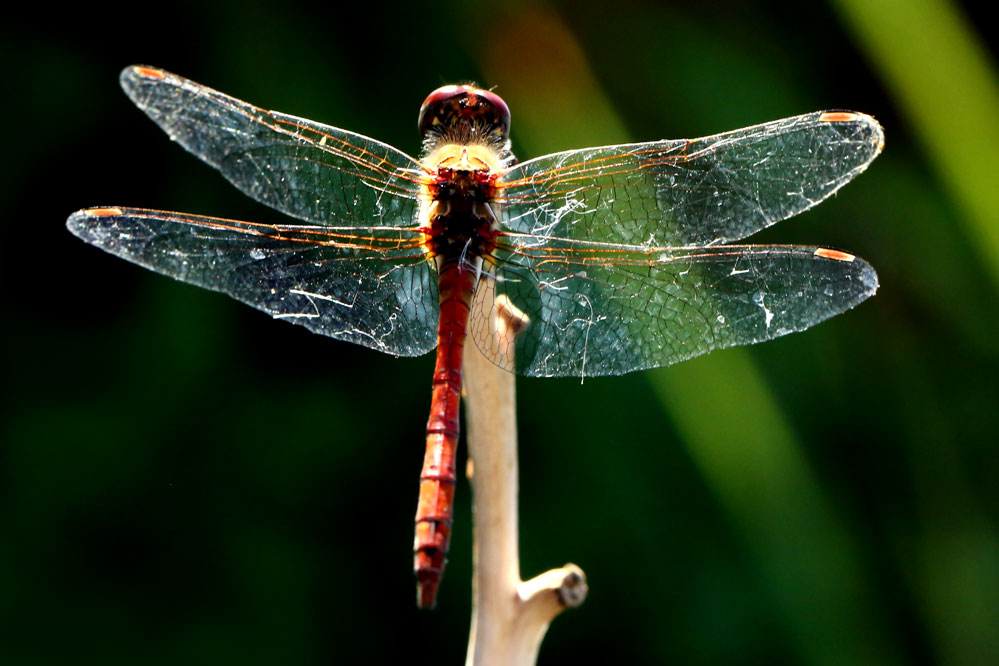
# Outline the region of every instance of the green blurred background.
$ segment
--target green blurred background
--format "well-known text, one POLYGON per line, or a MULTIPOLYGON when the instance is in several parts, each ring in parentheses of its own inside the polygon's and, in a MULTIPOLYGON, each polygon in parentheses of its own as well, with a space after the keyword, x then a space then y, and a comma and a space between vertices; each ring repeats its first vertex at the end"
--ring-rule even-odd
POLYGON ((427 3, 203 3, 182 1, 116 12, 85 3, 57 10, 38 4, 2 26, 5 140, 0 193, 4 277, 2 443, 0 447, 0 664, 205 664, 458 663, 464 658, 470 608, 470 490, 461 482, 450 562, 436 612, 415 610, 410 547, 433 359, 401 360, 310 334, 220 296, 160 277, 82 244, 63 228, 70 212, 91 205, 134 205, 266 221, 280 220, 167 139, 117 88, 118 70, 134 62, 160 66, 254 103, 365 133, 416 153, 415 117, 424 95, 442 83, 472 80, 496 88, 512 107, 514 151, 522 158, 562 149, 622 141, 699 136, 827 107, 870 112, 886 126, 887 149, 871 168, 830 202, 753 237, 758 241, 815 243, 855 251, 878 268, 882 290, 859 308, 809 331, 752 348, 724 351, 670 369, 595 380, 518 380, 524 577, 571 560, 585 568, 592 592, 584 606, 555 620, 541 649, 541 663, 824 664, 991 664, 999 653, 999 379, 999 127, 994 44, 983 43, 984 9, 936 1, 808 3, 675 2, 427 3))

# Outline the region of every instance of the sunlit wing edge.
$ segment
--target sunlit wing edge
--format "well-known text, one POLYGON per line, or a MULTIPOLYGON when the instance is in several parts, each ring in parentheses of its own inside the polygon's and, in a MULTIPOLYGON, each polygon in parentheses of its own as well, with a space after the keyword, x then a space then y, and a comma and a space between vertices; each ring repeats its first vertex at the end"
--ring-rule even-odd
MULTIPOLYGON (((270 225, 172 212, 122 207, 95 207, 74 212, 67 220, 67 229, 82 240, 130 262, 177 280, 226 294, 274 317, 302 325, 310 331, 398 356, 417 356, 427 353, 436 346, 436 284, 416 238, 420 232, 413 230, 413 241, 398 247, 407 248, 401 258, 406 262, 390 270, 403 272, 402 281, 407 281, 407 296, 412 302, 410 309, 398 308, 382 315, 385 332, 381 337, 346 325, 334 310, 354 307, 355 303, 318 291, 307 283, 295 284, 295 277, 281 276, 290 283, 269 291, 261 285, 269 277, 266 272, 259 273, 261 284, 250 290, 232 289, 226 281, 235 271, 252 265, 255 252, 261 260, 280 252, 290 257, 304 250, 325 251, 330 248, 355 253, 361 246, 316 241, 309 234, 330 238, 330 228, 295 225, 270 225), (219 244, 231 241, 260 242, 267 240, 272 244, 265 252, 249 245, 232 249, 250 257, 242 263, 215 267, 183 252, 149 251, 154 240, 162 240, 157 227, 167 224, 186 225, 193 230, 226 234, 218 239, 199 239, 198 252, 210 257, 212 251, 219 252, 219 244), (397 317, 401 320, 397 324, 387 325, 397 317)), ((346 258, 329 264, 327 268, 362 266, 363 259, 346 258)), ((388 227, 387 232, 398 234, 407 231, 388 227)), ((310 265, 319 265, 313 258, 310 265)))
POLYGON ((710 245, 742 240, 762 229, 800 213, 824 201, 867 168, 884 147, 884 133, 879 123, 869 115, 848 111, 818 111, 696 139, 666 140, 612 145, 564 151, 534 158, 510 167, 499 177, 497 201, 506 206, 504 221, 512 230, 551 236, 569 236, 639 245, 710 245), (768 181, 741 177, 747 173, 761 174, 780 165, 768 181), (780 141, 791 141, 795 151, 778 150, 780 141), (769 183, 769 189, 760 189, 760 183, 769 183))
MULTIPOLYGON (((256 200, 291 216, 313 223, 337 222, 348 225, 355 217, 350 203, 337 198, 347 180, 378 193, 373 203, 381 202, 385 196, 415 201, 425 198, 429 176, 418 160, 390 145, 367 136, 300 117, 262 108, 164 70, 146 66, 130 66, 120 74, 121 86, 132 102, 186 150, 217 170, 238 189, 256 200), (284 177, 275 180, 261 166, 255 152, 276 147, 314 151, 314 155, 298 155, 295 170, 303 176, 294 186, 284 177), (194 113, 194 100, 218 109, 205 120, 194 113), (333 220, 323 207, 344 208, 333 220), (174 90, 173 94, 159 97, 160 90, 174 90)), ((415 220, 415 206, 389 206, 385 207, 383 223, 404 226, 415 220)), ((375 212, 365 211, 368 218, 375 212)))
MULTIPOLYGON (((511 295, 511 300, 532 319, 517 341, 516 360, 507 357, 487 339, 472 335, 478 346, 497 364, 527 376, 547 377, 616 375, 670 365, 719 349, 762 342, 806 329, 858 305, 878 291, 878 275, 866 260, 847 252, 818 246, 764 246, 726 245, 696 248, 629 248, 614 258, 607 254, 578 255, 573 265, 546 248, 525 261, 557 266, 546 282, 529 288, 536 296, 524 292, 523 273, 504 290, 522 290, 519 296, 511 295), (635 300, 647 308, 657 307, 664 315, 643 319, 644 311, 635 309, 635 300), (726 305, 713 290, 727 291, 733 299, 726 305), (547 305, 530 304, 542 295, 548 289, 547 305), (614 283, 631 284, 616 292, 607 288, 614 283), (568 294, 584 295, 586 308, 568 294), (764 288, 772 289, 781 306, 776 305, 764 288), (567 298, 561 301, 553 289, 564 289, 567 298)), ((494 304, 479 301, 475 317, 481 318, 494 304)))

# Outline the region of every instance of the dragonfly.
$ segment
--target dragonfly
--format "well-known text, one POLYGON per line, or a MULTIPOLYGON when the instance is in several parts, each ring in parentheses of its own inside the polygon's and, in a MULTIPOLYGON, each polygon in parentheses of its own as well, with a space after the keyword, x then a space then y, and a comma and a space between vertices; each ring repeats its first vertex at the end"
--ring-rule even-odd
POLYGON ((865 169, 883 148, 883 129, 870 115, 847 111, 819 111, 696 139, 654 141, 568 150, 519 162, 511 151, 509 107, 497 93, 470 85, 446 85, 427 96, 418 116, 423 148, 419 158, 361 134, 256 106, 158 68, 132 65, 119 78, 126 95, 180 145, 217 170, 242 192, 294 220, 264 223, 124 206, 98 206, 72 213, 66 225, 77 237, 110 253, 173 278, 224 293, 271 315, 324 335, 397 356, 416 357, 437 349, 416 519, 414 555, 418 607, 433 608, 449 548, 456 477, 463 348, 468 337, 495 365, 531 377, 593 377, 666 366, 718 349, 764 341, 804 329, 855 306, 877 291, 875 269, 855 254, 821 246, 736 244, 738 240, 820 203, 865 169), (522 324, 498 345, 491 322, 506 303, 522 312, 522 324))

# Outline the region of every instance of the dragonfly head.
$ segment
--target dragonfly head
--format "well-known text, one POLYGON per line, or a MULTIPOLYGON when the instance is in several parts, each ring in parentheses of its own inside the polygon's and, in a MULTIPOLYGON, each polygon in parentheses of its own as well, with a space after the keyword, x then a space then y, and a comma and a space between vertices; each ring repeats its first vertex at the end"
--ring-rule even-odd
POLYGON ((458 143, 482 143, 491 144, 501 148, 507 145, 510 123, 510 110, 500 96, 490 91, 477 88, 471 85, 449 85, 437 89, 428 96, 422 105, 419 117, 419 129, 425 145, 429 146, 443 141, 458 143))

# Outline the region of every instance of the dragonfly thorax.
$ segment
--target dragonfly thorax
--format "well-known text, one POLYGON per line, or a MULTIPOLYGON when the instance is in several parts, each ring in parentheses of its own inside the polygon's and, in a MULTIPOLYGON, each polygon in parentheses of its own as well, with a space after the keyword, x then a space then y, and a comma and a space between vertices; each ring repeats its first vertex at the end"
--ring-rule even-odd
POLYGON ((454 261, 468 263, 491 252, 495 244, 494 219, 488 204, 465 200, 438 202, 431 217, 428 245, 431 255, 437 258, 438 264, 454 261))
POLYGON ((429 203, 426 209, 426 226, 429 230, 426 246, 441 269, 445 263, 456 261, 471 263, 474 259, 488 254, 493 250, 498 223, 491 203, 497 194, 495 184, 499 174, 499 158, 497 153, 485 146, 446 144, 440 146, 424 158, 424 165, 435 174, 433 182, 426 187, 429 203))
POLYGON ((473 202, 486 202, 493 196, 493 179, 487 169, 456 169, 445 167, 438 170, 438 175, 436 187, 432 189, 432 195, 437 201, 456 202, 464 201, 473 202))

